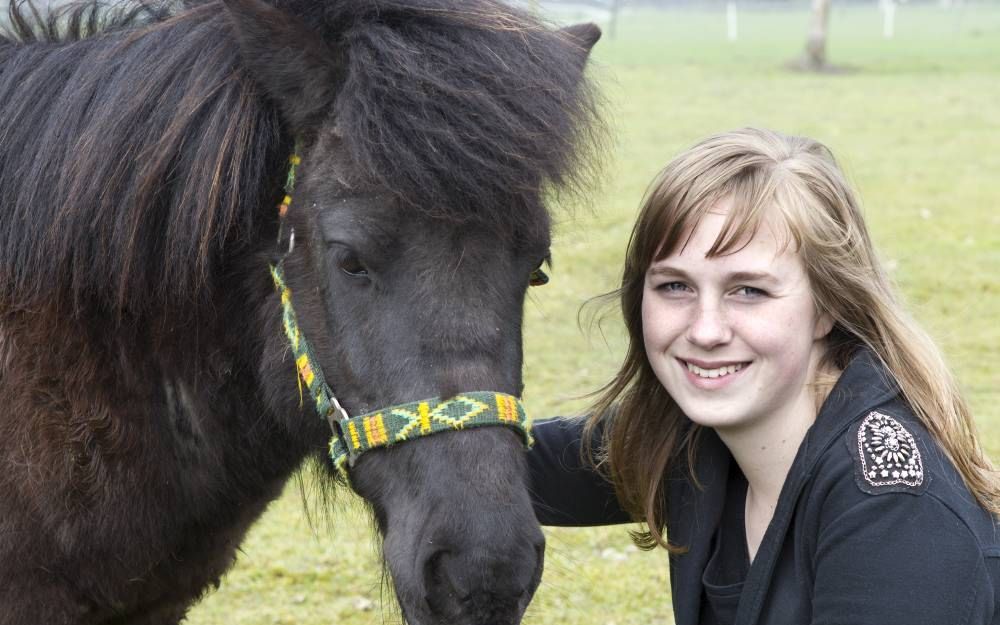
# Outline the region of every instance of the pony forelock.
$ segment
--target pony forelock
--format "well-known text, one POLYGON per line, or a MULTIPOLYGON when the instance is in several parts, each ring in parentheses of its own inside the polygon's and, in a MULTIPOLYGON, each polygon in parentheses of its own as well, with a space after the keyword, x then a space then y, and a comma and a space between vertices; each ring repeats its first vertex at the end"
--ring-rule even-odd
MULTIPOLYGON (((77 313, 85 309, 132 316, 163 306, 184 307, 210 298, 211 286, 226 278, 225 259, 252 251, 275 222, 273 209, 294 137, 242 63, 220 0, 177 2, 77 3, 46 15, 24 0, 9 7, 10 28, 0 34, 0 135, 5 139, 0 168, 5 207, 0 222, 0 299, 26 307, 55 303, 77 313)), ((403 205, 454 220, 515 221, 547 193, 587 189, 603 135, 597 97, 581 74, 587 51, 526 14, 491 0, 391 0, 380 2, 274 0, 275 6, 292 14, 346 52, 346 80, 331 108, 328 132, 337 131, 358 179, 396 197, 403 205)))

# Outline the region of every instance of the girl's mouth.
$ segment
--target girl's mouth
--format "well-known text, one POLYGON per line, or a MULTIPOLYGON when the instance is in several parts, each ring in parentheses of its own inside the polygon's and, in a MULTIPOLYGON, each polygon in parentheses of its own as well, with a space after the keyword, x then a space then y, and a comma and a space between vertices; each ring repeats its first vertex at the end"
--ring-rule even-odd
POLYGON ((743 367, 750 363, 740 363, 720 366, 715 368, 703 368, 690 362, 686 362, 688 371, 702 378, 717 378, 732 374, 742 370, 743 367))
POLYGON ((697 386, 703 388, 717 388, 726 384, 736 378, 751 365, 751 361, 734 361, 710 363, 702 362, 698 364, 678 358, 680 365, 685 368, 689 380, 697 386))

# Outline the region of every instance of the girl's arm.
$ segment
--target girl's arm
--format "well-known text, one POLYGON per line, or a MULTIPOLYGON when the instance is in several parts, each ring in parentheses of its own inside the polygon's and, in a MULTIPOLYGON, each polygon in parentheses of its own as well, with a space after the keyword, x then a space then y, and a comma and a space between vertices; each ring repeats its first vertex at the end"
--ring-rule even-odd
POLYGON ((611 483, 596 471, 582 456, 581 442, 584 423, 583 419, 553 419, 534 423, 535 446, 527 455, 530 475, 530 488, 536 515, 541 525, 574 526, 590 526, 626 523, 632 520, 620 506, 611 483))

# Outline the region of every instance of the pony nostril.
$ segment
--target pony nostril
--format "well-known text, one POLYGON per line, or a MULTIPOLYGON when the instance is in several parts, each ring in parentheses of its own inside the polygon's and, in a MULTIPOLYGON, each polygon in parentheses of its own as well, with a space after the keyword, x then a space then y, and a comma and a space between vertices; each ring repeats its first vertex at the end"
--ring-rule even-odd
POLYGON ((544 559, 544 554, 545 550, 546 542, 544 535, 542 535, 536 542, 535 540, 534 547, 536 556, 540 562, 544 559))
POLYGON ((442 560, 447 552, 446 550, 436 550, 428 557, 424 564, 424 576, 430 586, 439 586, 443 580, 442 560))
POLYGON ((544 567, 545 543, 544 536, 535 545, 535 553, 536 559, 535 568, 529 584, 525 590, 529 598, 533 594, 540 584, 544 567))
POLYGON ((452 553, 446 549, 438 549, 431 553, 426 560, 423 569, 424 577, 429 597, 429 601, 438 602, 445 598, 452 600, 462 600, 461 591, 456 584, 456 580, 449 564, 452 559, 452 553))
POLYGON ((544 536, 539 530, 505 545, 474 545, 456 546, 447 539, 428 544, 420 570, 423 575, 424 599, 431 613, 438 619, 445 619, 504 606, 513 613, 523 611, 540 583, 543 569, 545 541, 544 536))

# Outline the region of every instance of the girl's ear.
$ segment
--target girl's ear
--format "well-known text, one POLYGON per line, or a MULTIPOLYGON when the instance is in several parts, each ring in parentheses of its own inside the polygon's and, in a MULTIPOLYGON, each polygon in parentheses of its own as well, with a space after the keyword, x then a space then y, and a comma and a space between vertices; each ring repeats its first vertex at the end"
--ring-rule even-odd
POLYGON ((331 113, 336 95, 344 81, 345 61, 343 52, 327 44, 320 35, 312 30, 296 17, 258 0, 224 0, 245 67, 258 84, 278 107, 282 116, 296 134, 306 133, 317 128, 331 113))
POLYGON ((827 336, 833 329, 835 322, 832 315, 826 312, 823 312, 818 315, 814 329, 814 340, 818 340, 827 336))

